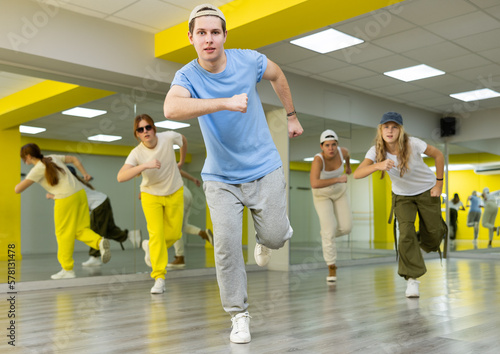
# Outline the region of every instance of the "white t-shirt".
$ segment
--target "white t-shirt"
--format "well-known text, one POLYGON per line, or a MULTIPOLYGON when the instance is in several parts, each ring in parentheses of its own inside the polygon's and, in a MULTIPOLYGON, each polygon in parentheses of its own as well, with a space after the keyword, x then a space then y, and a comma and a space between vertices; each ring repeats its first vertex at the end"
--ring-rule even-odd
MULTIPOLYGON (((392 190, 396 195, 411 196, 420 194, 434 187, 436 183, 436 176, 424 162, 421 156, 427 148, 427 144, 423 141, 414 137, 409 138, 410 155, 408 163, 408 169, 402 178, 399 173, 397 157, 398 156, 387 153, 386 157, 394 161, 395 165, 391 170, 387 171, 392 181, 392 190)), ((364 158, 366 158, 376 162, 376 155, 375 146, 372 146, 364 158)))
POLYGON ((41 161, 37 162, 27 175, 26 178, 40 184, 46 191, 54 195, 54 199, 62 199, 70 196, 79 191, 83 188, 81 183, 73 176, 66 166, 65 161, 65 155, 48 155, 44 157, 50 157, 57 166, 63 169, 65 173, 58 172, 59 180, 58 185, 52 186, 46 181, 45 172, 46 168, 44 163, 41 161))
POLYGON ((450 208, 458 210, 461 208, 459 207, 464 207, 462 201, 460 201, 457 203, 455 205, 451 199, 449 206, 450 208))
POLYGON ((82 185, 87 195, 88 204, 89 208, 89 211, 93 211, 95 209, 99 206, 108 198, 107 195, 101 192, 92 189, 83 184, 82 185))
POLYGON ((157 145, 151 149, 146 147, 142 142, 135 148, 131 151, 124 164, 135 166, 157 159, 161 164, 160 169, 147 169, 142 172, 142 182, 140 187, 141 191, 152 195, 161 196, 165 196, 173 194, 183 186, 183 182, 176 161, 173 145, 177 143, 178 147, 183 145, 182 139, 182 135, 173 131, 168 131, 157 133, 157 145))

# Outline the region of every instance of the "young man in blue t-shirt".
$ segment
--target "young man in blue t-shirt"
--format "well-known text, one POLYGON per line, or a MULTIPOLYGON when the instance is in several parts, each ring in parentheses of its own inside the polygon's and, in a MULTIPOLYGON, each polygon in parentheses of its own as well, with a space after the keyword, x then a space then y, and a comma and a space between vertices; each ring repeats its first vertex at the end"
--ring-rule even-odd
POLYGON ((287 113, 289 138, 299 136, 303 131, 295 112, 288 83, 281 69, 264 55, 252 50, 223 49, 227 36, 225 17, 219 9, 207 3, 196 7, 190 14, 188 38, 199 56, 177 72, 165 100, 164 111, 166 119, 183 120, 198 117, 207 150, 207 156, 201 175, 213 225, 216 269, 223 307, 232 317, 233 328, 229 339, 235 343, 246 343, 250 341, 245 264, 242 253, 242 218, 244 205, 251 211, 256 229, 256 246, 254 253, 257 264, 264 267, 269 261, 271 249, 280 249, 293 234, 286 212, 286 185, 280 157, 272 139, 256 86, 262 79, 269 80, 287 113))

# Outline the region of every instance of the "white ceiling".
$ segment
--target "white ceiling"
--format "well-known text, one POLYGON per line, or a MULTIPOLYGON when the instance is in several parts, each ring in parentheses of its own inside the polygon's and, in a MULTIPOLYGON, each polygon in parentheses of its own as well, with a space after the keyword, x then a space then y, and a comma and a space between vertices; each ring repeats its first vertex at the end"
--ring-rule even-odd
MULTIPOLYGON (((283 70, 308 77, 445 115, 461 113, 468 109, 467 104, 452 98, 448 94, 487 87, 500 92, 500 0, 407 0, 392 9, 384 9, 328 26, 362 39, 366 42, 355 47, 322 55, 288 43, 292 38, 257 49, 281 66, 283 70), (385 76, 382 72, 425 63, 447 73, 440 76, 407 83, 385 76)), ((52 3, 69 10, 149 32, 155 33, 185 21, 193 7, 199 4, 199 0, 106 0, 66 0, 52 3)), ((60 113, 32 121, 30 124, 51 129, 42 137, 81 141, 82 130, 92 131, 93 122, 89 119, 73 118, 75 129, 61 129, 60 113), (78 133, 78 137, 71 136, 78 133)), ((37 83, 43 80, 0 72, 0 98, 37 83)), ((180 130, 190 141, 190 147, 201 146, 201 136, 195 120, 191 120, 195 127, 180 130)), ((482 110, 500 108, 500 97, 474 103, 474 109, 482 110)), ((130 137, 130 122, 126 121, 113 132, 125 136, 119 144, 134 144, 130 137)), ((162 116, 161 102, 146 102, 148 111, 162 116)), ((85 106, 97 108, 109 106, 110 97, 85 106)), ((210 1, 219 6, 231 1, 210 1)), ((301 117, 302 122, 307 126, 309 117, 301 117)), ((312 127, 323 129, 319 124, 311 123, 312 127)), ((146 111, 143 106, 139 111, 146 111)))

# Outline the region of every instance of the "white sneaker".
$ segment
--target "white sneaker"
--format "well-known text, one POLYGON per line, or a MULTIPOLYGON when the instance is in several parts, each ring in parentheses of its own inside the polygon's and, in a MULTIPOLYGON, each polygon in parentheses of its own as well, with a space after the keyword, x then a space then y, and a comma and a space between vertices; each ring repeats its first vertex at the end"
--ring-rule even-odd
POLYGON ((405 294, 407 298, 419 298, 419 284, 420 282, 415 279, 411 278, 409 278, 407 282, 407 287, 406 292, 405 294))
POLYGON ((110 245, 109 240, 103 237, 99 245, 101 256, 101 260, 104 264, 108 263, 111 258, 110 245))
POLYGON ((257 243, 254 250, 254 257, 257 264, 262 267, 267 265, 270 259, 271 253, 271 249, 270 249, 266 247, 261 244, 257 243))
POLYGON ((161 294, 165 292, 165 280, 162 278, 157 278, 154 285, 151 289, 151 294, 161 294))
POLYGON ((148 265, 146 266, 152 267, 151 260, 150 261, 149 244, 149 240, 143 240, 142 243, 142 249, 144 250, 145 254, 145 263, 148 265))
POLYGON ((139 248, 141 244, 141 230, 129 230, 128 233, 128 238, 132 244, 133 246, 133 248, 139 248))
POLYGON ((89 266, 100 266, 102 263, 99 257, 90 256, 88 260, 82 263, 82 266, 88 267, 89 266))
POLYGON ((72 270, 67 271, 63 269, 62 270, 55 274, 51 275, 51 279, 67 279, 74 278, 76 277, 74 271, 72 270))
POLYGON ((251 337, 249 329, 250 318, 251 318, 248 312, 243 312, 245 313, 240 313, 232 317, 231 322, 232 320, 232 330, 230 336, 230 341, 234 343, 247 343, 251 341, 251 337))

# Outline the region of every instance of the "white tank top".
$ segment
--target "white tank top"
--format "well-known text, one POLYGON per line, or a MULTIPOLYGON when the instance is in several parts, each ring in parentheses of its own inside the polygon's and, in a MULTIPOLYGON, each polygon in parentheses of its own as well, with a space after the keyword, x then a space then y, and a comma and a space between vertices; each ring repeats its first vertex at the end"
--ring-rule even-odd
POLYGON ((337 178, 341 176, 344 172, 344 159, 340 147, 337 147, 341 161, 341 163, 340 167, 334 170, 330 171, 326 171, 325 168, 325 164, 324 159, 321 153, 316 154, 315 156, 319 156, 323 162, 323 166, 322 170, 320 174, 320 179, 324 179, 337 178))

